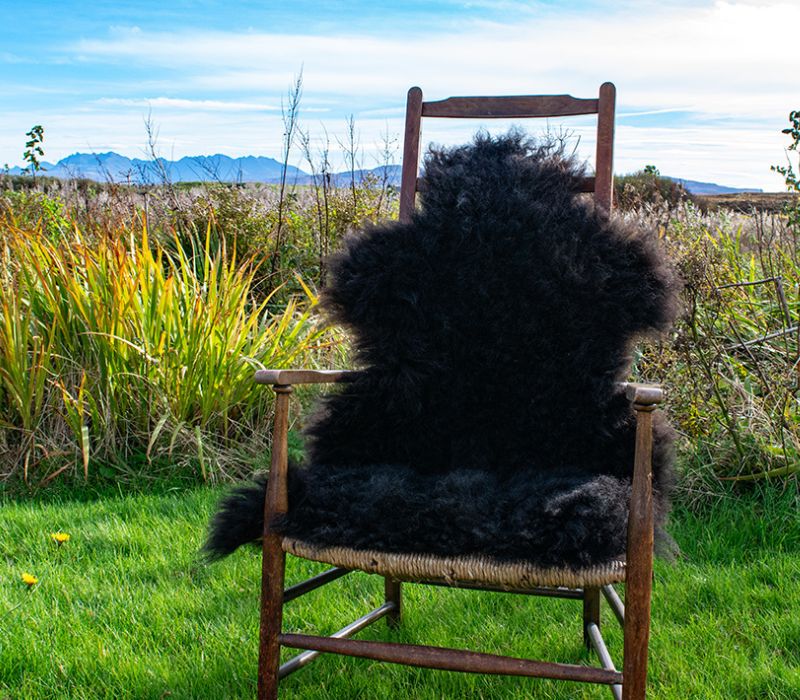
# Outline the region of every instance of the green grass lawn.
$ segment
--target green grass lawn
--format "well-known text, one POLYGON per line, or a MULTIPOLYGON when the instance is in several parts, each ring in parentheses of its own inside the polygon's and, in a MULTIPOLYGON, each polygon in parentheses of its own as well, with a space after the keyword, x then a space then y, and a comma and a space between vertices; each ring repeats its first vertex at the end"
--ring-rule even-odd
MULTIPOLYGON (((49 496, 31 501, 6 499, 0 511, 0 700, 127 698, 253 698, 255 693, 260 556, 256 550, 243 551, 214 566, 198 565, 197 555, 207 519, 220 490, 198 489, 129 496, 49 496), (60 548, 49 536, 60 529, 72 538, 60 548), (21 578, 26 571, 40 580, 29 590, 21 578)), ((797 494, 773 492, 725 500, 701 513, 675 512, 671 529, 684 554, 676 564, 656 564, 650 670, 650 698, 757 699, 800 698, 800 511, 797 494)), ((577 663, 597 663, 582 648, 580 602, 406 585, 403 629, 390 632, 383 621, 359 634, 360 638, 475 647, 485 651, 577 663)), ((603 687, 527 679, 476 676, 414 669, 326 655, 283 682, 286 698, 608 698, 611 694, 603 687)), ((380 602, 382 579, 353 573, 288 605, 284 628, 329 634, 380 602)), ((612 656, 621 660, 621 633, 605 604, 602 621, 612 656)), ((322 567, 290 558, 288 576, 291 583, 322 567)))

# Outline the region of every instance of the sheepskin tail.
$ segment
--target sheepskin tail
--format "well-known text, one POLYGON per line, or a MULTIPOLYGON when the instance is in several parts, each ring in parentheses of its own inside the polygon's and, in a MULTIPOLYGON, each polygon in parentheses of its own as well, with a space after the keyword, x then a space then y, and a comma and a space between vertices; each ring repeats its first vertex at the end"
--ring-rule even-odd
POLYGON ((202 553, 206 561, 213 562, 228 556, 241 546, 261 539, 264 525, 264 511, 267 477, 262 475, 251 482, 235 488, 221 499, 216 512, 210 522, 206 541, 202 549, 202 553))

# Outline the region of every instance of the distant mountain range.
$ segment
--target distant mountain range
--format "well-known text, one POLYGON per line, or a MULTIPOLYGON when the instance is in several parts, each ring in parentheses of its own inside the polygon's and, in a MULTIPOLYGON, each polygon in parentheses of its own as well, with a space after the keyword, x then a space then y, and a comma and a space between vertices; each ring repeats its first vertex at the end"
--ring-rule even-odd
MULTIPOLYGON (((172 182, 207 181, 240 182, 275 182, 281 179, 282 164, 272 158, 248 156, 235 159, 221 154, 210 156, 186 157, 173 161, 162 158, 156 160, 130 159, 113 152, 96 154, 76 153, 54 163, 42 163, 47 176, 62 178, 85 178, 98 181, 128 182, 138 184, 160 183, 166 179, 172 182)), ((287 166, 287 176, 290 180, 297 176, 306 177, 305 173, 293 166, 287 166)), ((12 168, 9 173, 16 174, 22 172, 21 168, 12 168)))
POLYGON ((736 188, 718 185, 714 183, 701 182, 692 180, 687 180, 682 178, 668 177, 670 179, 683 185, 688 192, 695 195, 709 195, 739 193, 759 193, 764 191, 758 188, 736 188))
MULTIPOLYGON (((157 184, 165 181, 176 182, 252 182, 275 183, 280 182, 283 165, 275 159, 262 156, 249 156, 234 158, 220 154, 209 156, 184 157, 176 161, 159 158, 155 160, 131 159, 113 152, 96 154, 76 153, 54 163, 43 162, 44 175, 63 179, 84 178, 101 182, 112 182, 138 184, 157 184)), ((400 165, 355 171, 356 178, 361 180, 368 172, 381 177, 384 173, 393 184, 400 184, 400 165)), ((313 181, 313 176, 290 164, 286 169, 287 179, 290 183, 307 184, 313 181)), ((332 175, 337 184, 350 179, 350 171, 332 175)), ((23 168, 15 167, 8 170, 11 175, 23 174, 23 168)))
MULTIPOLYGON (((234 158, 220 154, 206 156, 184 157, 174 162, 161 158, 156 160, 130 159, 113 152, 96 154, 76 153, 54 163, 41 163, 47 176, 67 179, 80 177, 102 182, 110 181, 123 183, 140 184, 160 183, 166 180, 173 182, 196 182, 201 181, 278 183, 281 178, 283 164, 272 158, 261 156, 249 156, 234 158)), ((690 193, 702 195, 763 191, 755 188, 734 188, 679 178, 669 178, 683 184, 690 193)), ((389 183, 397 186, 400 182, 400 165, 393 165, 355 171, 357 181, 370 174, 381 178, 386 177, 389 183)), ((287 167, 288 182, 299 184, 310 184, 313 176, 291 165, 287 167)), ((335 184, 344 184, 352 177, 349 171, 332 175, 335 184)), ((9 170, 9 174, 22 174, 22 168, 14 167, 9 170)))

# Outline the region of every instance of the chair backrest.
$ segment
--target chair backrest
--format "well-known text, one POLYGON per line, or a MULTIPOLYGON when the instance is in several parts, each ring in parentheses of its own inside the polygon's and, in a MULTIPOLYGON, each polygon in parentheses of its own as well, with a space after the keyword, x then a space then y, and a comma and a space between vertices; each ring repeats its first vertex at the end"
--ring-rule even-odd
POLYGON ((413 87, 408 91, 402 169, 399 218, 401 222, 409 222, 414 209, 416 193, 424 188, 424 180, 418 177, 419 158, 422 117, 443 118, 476 118, 480 119, 552 117, 597 114, 597 138, 595 176, 585 178, 583 191, 593 193, 597 207, 609 214, 612 208, 613 192, 613 149, 616 88, 613 83, 607 82, 600 86, 598 97, 588 99, 576 98, 569 95, 539 95, 484 97, 451 97, 440 101, 424 102, 420 87, 413 87))

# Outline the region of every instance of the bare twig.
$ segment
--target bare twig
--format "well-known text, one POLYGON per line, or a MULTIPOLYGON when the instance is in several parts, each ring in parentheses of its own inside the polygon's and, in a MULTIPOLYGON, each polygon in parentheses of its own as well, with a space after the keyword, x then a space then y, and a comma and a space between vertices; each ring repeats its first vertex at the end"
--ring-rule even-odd
POLYGON ((772 282, 774 283, 775 279, 774 277, 769 277, 753 281, 748 281, 729 283, 721 285, 715 287, 716 290, 721 290, 730 288, 751 286, 764 284, 772 282))
POLYGON ((324 277, 325 259, 329 251, 330 239, 330 196, 331 180, 329 156, 330 142, 327 132, 323 127, 325 137, 324 146, 319 149, 319 166, 318 168, 311 150, 311 141, 309 132, 298 131, 302 151, 311 172, 317 221, 317 248, 320 280, 324 277))
POLYGON ((783 287, 781 276, 775 276, 774 281, 777 295, 783 312, 787 327, 791 325, 791 317, 787 301, 783 287))
POLYGON ((347 122, 347 140, 344 142, 337 138, 338 145, 342 148, 346 164, 350 174, 350 186, 352 198, 353 210, 353 215, 355 219, 358 206, 358 194, 355 180, 355 176, 358 159, 359 142, 355 127, 354 115, 351 114, 348 118, 347 122))
POLYGON ((303 70, 301 69, 288 93, 288 99, 285 105, 282 99, 281 107, 284 130, 283 138, 282 165, 280 184, 274 247, 270 263, 270 275, 274 276, 279 266, 283 237, 283 230, 286 201, 286 187, 288 167, 291 150, 294 141, 298 123, 300 101, 302 93, 303 70))
POLYGON ((380 181, 380 192, 376 208, 379 216, 382 214, 384 203, 387 198, 389 188, 390 176, 390 168, 395 164, 396 156, 399 146, 399 140, 397 136, 390 136, 388 125, 382 135, 379 165, 381 174, 380 181))
POLYGON ((789 328, 785 328, 779 331, 769 333, 758 338, 726 346, 723 349, 727 352, 742 347, 749 347, 777 337, 785 336, 800 329, 800 324, 789 328))

